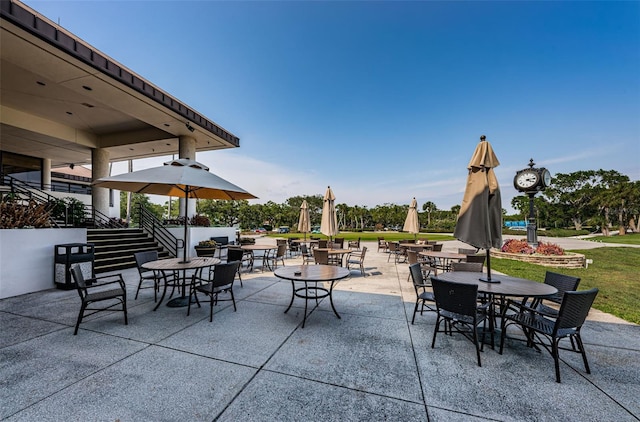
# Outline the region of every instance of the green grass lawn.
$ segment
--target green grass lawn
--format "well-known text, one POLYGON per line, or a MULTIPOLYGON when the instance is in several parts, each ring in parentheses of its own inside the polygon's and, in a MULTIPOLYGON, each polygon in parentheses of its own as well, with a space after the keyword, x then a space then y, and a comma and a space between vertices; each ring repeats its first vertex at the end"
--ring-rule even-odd
POLYGON ((596 287, 600 290, 593 306, 597 309, 611 314, 630 322, 640 324, 640 279, 638 275, 640 259, 640 248, 618 247, 604 247, 595 249, 571 251, 586 255, 586 259, 592 259, 593 263, 586 268, 576 269, 555 268, 541 266, 517 261, 495 258, 491 260, 491 268, 512 276, 543 281, 546 270, 580 277, 581 281, 578 290, 584 290, 596 287))
POLYGON ((640 233, 634 233, 632 234, 628 234, 621 236, 601 236, 585 239, 590 241, 597 242, 612 243, 624 245, 640 245, 640 233))
MULTIPOLYGON (((414 235, 408 233, 390 232, 340 232, 337 237, 344 238, 345 241, 361 239, 361 241, 371 241, 376 242, 379 236, 388 241, 397 241, 407 239, 413 239, 414 235)), ((418 239, 435 241, 454 240, 454 236, 443 234, 429 234, 423 233, 418 235, 418 239)), ((304 238, 304 234, 299 233, 273 234, 269 233, 267 236, 275 238, 289 238, 293 237, 300 238, 304 238)), ((323 239, 327 239, 327 236, 320 234, 307 234, 307 238, 316 237, 323 239)))

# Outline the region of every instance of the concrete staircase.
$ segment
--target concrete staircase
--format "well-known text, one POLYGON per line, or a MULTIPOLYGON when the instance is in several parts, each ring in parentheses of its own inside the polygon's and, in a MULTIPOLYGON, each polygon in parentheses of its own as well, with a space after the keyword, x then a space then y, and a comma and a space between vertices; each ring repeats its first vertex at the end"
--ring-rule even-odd
POLYGON ((87 229, 87 243, 91 243, 95 244, 95 258, 94 265, 96 273, 102 273, 136 267, 135 260, 133 254, 137 252, 157 250, 160 258, 164 258, 169 257, 169 253, 150 236, 141 229, 87 229))

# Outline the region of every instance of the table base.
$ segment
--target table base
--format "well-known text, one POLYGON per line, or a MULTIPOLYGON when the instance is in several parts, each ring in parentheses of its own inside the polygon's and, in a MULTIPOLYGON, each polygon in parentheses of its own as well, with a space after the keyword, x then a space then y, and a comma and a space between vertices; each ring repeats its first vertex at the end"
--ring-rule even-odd
POLYGON ((332 310, 339 320, 341 318, 334 306, 332 298, 332 291, 335 281, 331 281, 331 287, 328 289, 324 287, 316 286, 307 286, 299 288, 294 287, 296 282, 292 281, 293 294, 289 306, 284 312, 286 314, 292 307, 295 297, 297 297, 305 299, 304 317, 303 320, 302 328, 304 328, 306 322, 308 305, 308 301, 321 299, 329 297, 332 310))
POLYGON ((185 296, 186 297, 179 297, 169 300, 166 304, 166 306, 171 308, 184 307, 188 306, 190 298, 185 296))
POLYGON ((485 277, 480 277, 479 280, 480 281, 488 283, 500 283, 500 280, 498 280, 494 278, 489 279, 485 277))

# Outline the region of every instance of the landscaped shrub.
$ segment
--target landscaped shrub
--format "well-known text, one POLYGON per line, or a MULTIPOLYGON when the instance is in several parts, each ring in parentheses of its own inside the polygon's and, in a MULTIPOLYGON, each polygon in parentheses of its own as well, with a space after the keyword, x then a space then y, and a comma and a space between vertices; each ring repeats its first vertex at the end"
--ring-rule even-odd
POLYGON ((49 212, 46 204, 42 204, 32 200, 25 204, 18 201, 13 201, 9 200, 0 202, 0 229, 31 228, 46 228, 50 227, 49 212))
POLYGON ((533 254, 535 253, 545 255, 564 255, 564 250, 556 244, 551 243, 539 242, 537 248, 534 248, 529 245, 525 239, 508 239, 503 245, 501 249, 502 252, 519 254, 533 254))
POLYGON ((502 252, 511 253, 528 254, 532 254, 536 251, 528 244, 526 240, 508 239, 503 245, 501 249, 502 252))
POLYGON ((209 218, 203 215, 196 215, 191 218, 189 223, 191 226, 208 227, 210 226, 210 222, 209 218))
POLYGON ((561 247, 556 244, 550 243, 539 242, 539 243, 536 249, 536 253, 546 255, 564 255, 564 251, 561 247))

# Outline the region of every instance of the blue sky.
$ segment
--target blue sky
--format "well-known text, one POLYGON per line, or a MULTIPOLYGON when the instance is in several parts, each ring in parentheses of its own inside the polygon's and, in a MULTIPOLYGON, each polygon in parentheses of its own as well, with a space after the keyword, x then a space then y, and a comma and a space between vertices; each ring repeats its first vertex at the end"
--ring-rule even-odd
MULTIPOLYGON (((408 204, 415 196, 420 206, 428 200, 445 210, 461 202, 466 181, 466 167, 481 134, 487 135, 502 165, 496 169, 505 208, 511 212, 510 199, 518 194, 511 184, 516 171, 526 167, 530 158, 553 174, 583 170, 612 169, 640 180, 640 2, 527 2, 521 1, 471 2, 329 2, 103 1, 46 1, 26 1, 25 3, 241 138, 239 149, 202 153, 196 157, 215 173, 260 197, 256 202, 282 202, 291 196, 322 194, 330 184, 340 204, 372 206, 385 203, 408 204)), ((135 161, 134 170, 159 164, 163 159, 135 161)), ((126 171, 126 166, 114 166, 115 173, 126 171)))

